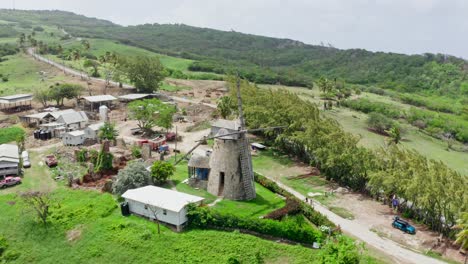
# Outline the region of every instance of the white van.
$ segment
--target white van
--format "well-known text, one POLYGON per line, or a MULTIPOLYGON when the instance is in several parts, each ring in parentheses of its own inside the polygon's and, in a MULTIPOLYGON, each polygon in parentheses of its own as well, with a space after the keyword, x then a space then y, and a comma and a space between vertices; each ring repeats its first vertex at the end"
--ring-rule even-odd
POLYGON ((31 164, 29 158, 29 153, 27 151, 23 151, 22 153, 23 165, 24 168, 30 168, 31 166, 31 164))

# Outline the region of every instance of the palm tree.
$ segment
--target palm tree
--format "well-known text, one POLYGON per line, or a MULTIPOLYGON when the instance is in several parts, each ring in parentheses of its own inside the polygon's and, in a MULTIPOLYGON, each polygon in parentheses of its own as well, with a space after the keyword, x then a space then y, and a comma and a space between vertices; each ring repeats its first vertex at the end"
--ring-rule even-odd
POLYGON ((21 33, 21 34, 18 41, 21 48, 24 46, 25 41, 26 37, 24 33, 21 33))
POLYGON ((91 48, 90 43, 88 40, 84 40, 84 38, 81 42, 81 44, 83 47, 85 51, 87 51, 91 48))

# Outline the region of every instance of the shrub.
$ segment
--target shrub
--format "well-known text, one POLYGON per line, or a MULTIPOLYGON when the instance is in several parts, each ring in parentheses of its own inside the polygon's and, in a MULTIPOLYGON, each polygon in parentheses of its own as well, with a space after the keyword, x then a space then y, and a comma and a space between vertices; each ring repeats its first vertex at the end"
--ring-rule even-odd
POLYGON ((33 29, 33 31, 41 32, 44 31, 44 28, 40 26, 35 26, 33 29))
POLYGON ((367 122, 369 128, 376 131, 377 132, 382 134, 386 134, 386 130, 390 129, 393 125, 393 121, 384 115, 379 113, 373 112, 371 114, 370 112, 367 122))
POLYGON ((9 80, 10 79, 6 76, 3 76, 2 79, 3 82, 8 82, 9 80))
POLYGON ((355 99, 353 100, 346 100, 342 102, 342 105, 352 109, 366 113, 377 112, 391 118, 398 118, 403 115, 402 114, 400 110, 395 106, 390 104, 382 103, 371 102, 370 100, 366 99, 355 99))
POLYGON ((120 170, 117 176, 117 180, 113 183, 113 193, 118 195, 122 195, 127 190, 141 187, 146 186, 150 183, 150 173, 146 170, 145 163, 138 161, 136 162, 132 162, 127 165, 124 169, 120 170))
POLYGON ((285 206, 267 214, 264 218, 267 219, 280 220, 284 217, 288 215, 293 215, 297 214, 301 212, 301 207, 300 202, 299 202, 295 199, 293 199, 287 198, 285 206))
POLYGON ((141 148, 138 146, 133 146, 131 150, 132 154, 133 157, 136 158, 141 158, 142 154, 141 152, 141 148))
POLYGON ((282 238, 297 242, 310 244, 321 241, 322 237, 322 233, 309 226, 300 227, 297 223, 291 221, 281 222, 268 219, 246 218, 242 218, 227 214, 222 214, 212 210, 207 207, 199 207, 195 205, 189 206, 187 215, 189 219, 189 223, 190 227, 207 228, 234 229, 238 229, 255 232, 261 234, 282 238))
POLYGON ((0 235, 0 257, 1 257, 8 247, 8 244, 6 240, 3 236, 0 235))
POLYGON ((155 184, 161 184, 165 182, 174 174, 175 170, 175 168, 173 164, 168 162, 161 161, 157 161, 152 165, 151 170, 151 176, 155 184))
POLYGON ((84 148, 78 151, 77 161, 80 162, 86 162, 87 160, 88 154, 88 150, 84 148))

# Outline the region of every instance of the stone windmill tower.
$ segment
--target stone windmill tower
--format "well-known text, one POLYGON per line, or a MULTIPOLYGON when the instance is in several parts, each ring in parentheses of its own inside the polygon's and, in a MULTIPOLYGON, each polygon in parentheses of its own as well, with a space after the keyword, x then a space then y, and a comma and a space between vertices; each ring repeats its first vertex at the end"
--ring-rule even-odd
POLYGON ((233 200, 250 200, 256 197, 253 168, 249 142, 247 136, 247 131, 245 127, 245 121, 243 115, 242 102, 240 92, 240 84, 238 79, 237 84, 238 110, 239 114, 238 133, 230 133, 225 129, 220 129, 215 137, 215 141, 210 161, 211 170, 207 189, 210 193, 233 200))
POLYGON ((206 137, 196 145, 182 158, 176 162, 176 164, 183 160, 207 139, 214 139, 213 151, 210 156, 209 167, 210 172, 207 182, 207 191, 216 196, 222 196, 231 200, 250 200, 256 197, 253 168, 249 142, 247 136, 247 132, 260 131, 270 129, 276 129, 281 127, 262 128, 251 130, 246 129, 243 113, 242 102, 240 91, 240 81, 238 78, 237 85, 237 91, 239 122, 229 121, 232 125, 228 128, 221 128, 213 137, 206 137))

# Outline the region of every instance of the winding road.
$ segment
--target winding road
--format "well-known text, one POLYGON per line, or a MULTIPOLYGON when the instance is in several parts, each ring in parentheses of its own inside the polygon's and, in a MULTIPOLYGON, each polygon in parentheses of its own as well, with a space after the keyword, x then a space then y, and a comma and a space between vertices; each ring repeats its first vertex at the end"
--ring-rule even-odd
MULTIPOLYGON (((333 223, 340 226, 343 232, 360 240, 391 258, 393 263, 435 264, 439 264, 446 263, 406 248, 399 244, 391 240, 379 236, 375 233, 369 230, 370 226, 364 226, 356 221, 345 219, 337 215, 321 204, 315 201, 313 201, 311 206, 317 211, 328 217, 333 223)), ((63 71, 73 75, 80 76, 83 74, 78 71, 58 63, 36 54, 33 48, 27 49, 27 53, 36 59, 43 62, 56 67, 63 71)), ((288 191, 297 197, 298 199, 305 200, 305 196, 275 179, 267 176, 264 176, 274 181, 281 187, 288 191)), ((216 105, 198 102, 186 98, 170 96, 173 100, 181 102, 196 103, 202 104, 216 109, 216 105)), ((105 83, 105 79, 95 78, 89 78, 94 81, 105 83)), ((125 84, 123 88, 131 89, 135 87, 125 84)), ((110 82, 114 85, 119 85, 115 82, 110 82)))

